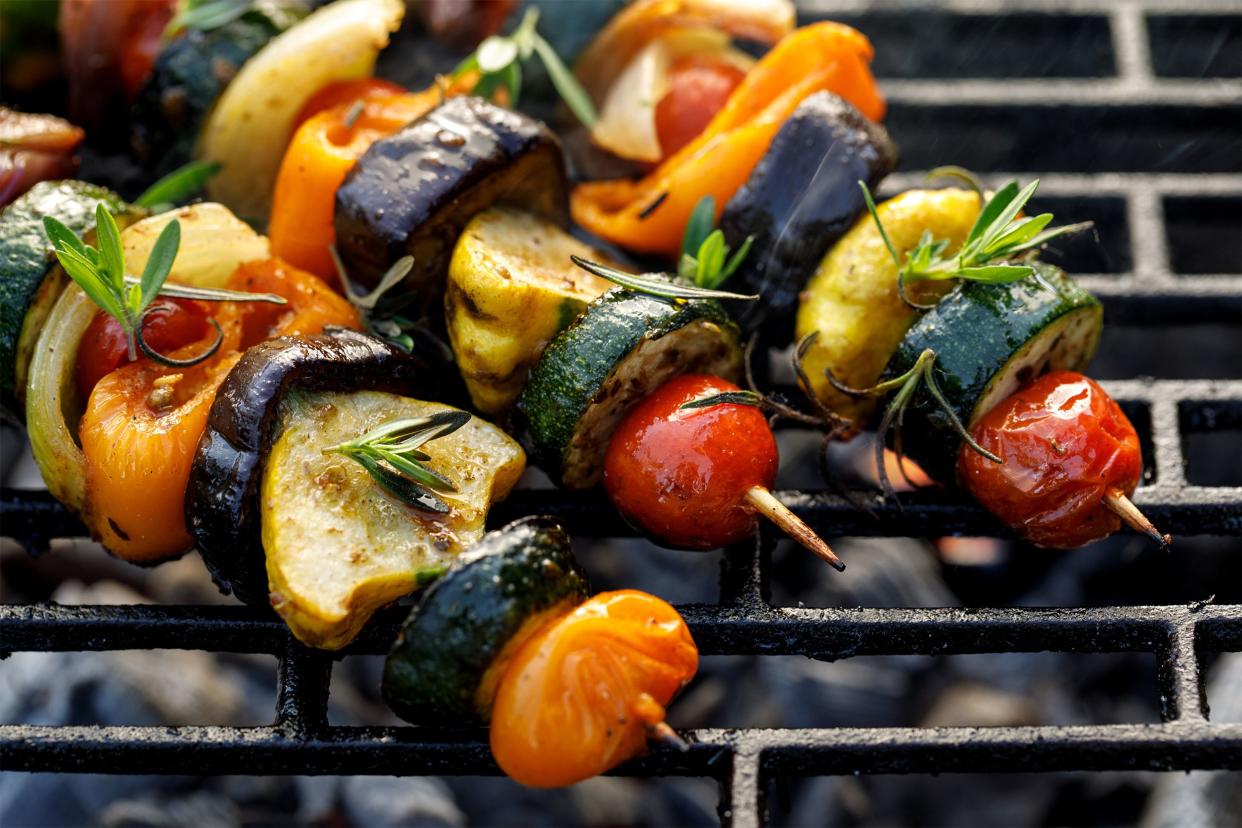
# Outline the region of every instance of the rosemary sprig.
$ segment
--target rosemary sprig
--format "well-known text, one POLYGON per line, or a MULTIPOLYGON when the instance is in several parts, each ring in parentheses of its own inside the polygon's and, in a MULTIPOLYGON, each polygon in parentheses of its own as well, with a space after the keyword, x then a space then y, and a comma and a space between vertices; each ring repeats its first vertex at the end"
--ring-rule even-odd
POLYGON ((888 477, 884 459, 887 434, 895 427, 893 444, 904 476, 904 454, 902 450, 902 432, 905 411, 920 387, 925 388, 959 437, 973 450, 993 462, 1001 463, 1002 459, 977 443, 963 424, 941 390, 934 374, 936 352, 930 348, 923 351, 910 369, 901 375, 864 389, 852 388, 841 383, 830 370, 824 370, 828 381, 839 392, 856 397, 882 396, 895 391, 885 410, 877 429, 875 445, 875 460, 880 484, 887 495, 892 495, 894 490, 888 477))
POLYGON ((177 11, 164 30, 164 38, 168 40, 183 29, 194 29, 206 31, 221 27, 245 14, 253 4, 253 0, 182 0, 177 11))
POLYGON ((426 337, 432 335, 416 322, 396 313, 381 312, 377 308, 381 299, 393 288, 404 280, 413 267, 414 259, 408 255, 397 260, 381 278, 380 282, 370 293, 361 294, 354 290, 352 282, 334 244, 329 249, 343 291, 346 297, 357 309, 365 327, 368 332, 395 345, 408 353, 413 351, 415 343, 412 334, 418 333, 426 337))
POLYGON ((216 340, 201 353, 186 360, 169 358, 157 352, 143 340, 143 323, 155 298, 161 294, 210 301, 256 301, 285 305, 285 299, 274 294, 261 294, 170 285, 166 284, 180 245, 180 223, 175 218, 165 226, 152 248, 141 278, 126 275, 123 249, 118 228, 111 214, 101 204, 96 207, 96 231, 98 247, 85 244, 75 233, 55 218, 48 216, 43 218, 45 232, 63 269, 98 307, 118 321, 126 335, 129 360, 135 360, 139 351, 155 361, 170 367, 190 367, 214 355, 223 340, 223 334, 215 318, 208 319, 216 331, 216 340))
POLYGON ((764 399, 758 392, 747 390, 721 392, 705 397, 689 401, 679 406, 679 410, 689 410, 713 407, 724 404, 733 404, 746 405, 754 407, 762 407, 764 399))
POLYGON ((1017 218, 1039 186, 1038 178, 1021 189, 1016 181, 1011 181, 988 199, 963 244, 955 254, 946 255, 949 240, 934 238, 930 231, 925 230, 915 247, 902 258, 890 239, 879 217, 873 197, 865 182, 859 181, 866 206, 898 270, 898 292, 904 302, 917 309, 925 310, 932 306, 915 304, 906 298, 905 285, 909 282, 961 279, 991 283, 1008 283, 1032 275, 1034 268, 1023 261, 1027 255, 1060 236, 1090 228, 1091 221, 1049 228, 1053 215, 1049 213, 1017 218))
POLYGON ((481 76, 470 93, 490 99, 501 87, 508 92, 508 105, 516 106, 521 93, 522 75, 521 64, 536 55, 543 64, 554 87, 579 121, 590 130, 598 119, 592 100, 552 47, 536 30, 539 14, 539 8, 529 8, 512 34, 506 36, 494 35, 485 39, 474 52, 455 68, 452 77, 456 79, 476 70, 481 76))
POLYGON ((682 252, 678 265, 678 275, 683 279, 699 287, 710 289, 718 288, 736 271, 748 254, 754 239, 753 235, 747 237, 739 248, 730 257, 731 249, 726 243, 723 231, 714 227, 715 201, 714 196, 706 195, 696 205, 687 224, 683 238, 682 252))
POLYGON ((589 261, 572 254, 570 259, 579 267, 599 277, 636 292, 660 298, 674 300, 715 299, 727 299, 753 301, 759 299, 758 295, 745 295, 701 287, 672 280, 666 274, 652 273, 635 275, 604 265, 589 261))
POLYGON ((188 199, 198 193, 209 179, 220 171, 221 166, 218 162, 206 161, 192 161, 174 170, 154 183, 135 200, 136 205, 147 208, 157 213, 171 209, 177 203, 188 199))
POLYGON ((327 453, 337 453, 358 462, 383 489, 411 505, 426 511, 443 514, 452 509, 433 492, 457 492, 457 486, 443 475, 424 465, 432 457, 419 449, 427 442, 448 435, 465 425, 472 418, 469 413, 451 410, 419 418, 407 418, 390 421, 357 438, 323 450, 327 453))

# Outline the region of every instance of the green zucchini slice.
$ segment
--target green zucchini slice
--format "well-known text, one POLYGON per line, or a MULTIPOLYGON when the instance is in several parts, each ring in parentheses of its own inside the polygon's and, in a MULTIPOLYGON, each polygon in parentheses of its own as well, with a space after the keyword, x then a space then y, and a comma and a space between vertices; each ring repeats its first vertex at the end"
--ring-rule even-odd
POLYGON ((736 380, 741 371, 742 355, 739 329, 717 301, 671 301, 615 288, 594 301, 580 317, 546 347, 517 403, 517 421, 529 452, 554 481, 567 488, 587 489, 600 483, 604 454, 615 427, 636 404, 669 379, 685 373, 703 373, 736 380))
POLYGON ((588 597, 587 581, 573 557, 568 536, 551 518, 537 516, 521 519, 485 536, 480 542, 465 552, 445 575, 429 588, 407 619, 385 663, 382 687, 384 700, 400 717, 415 724, 486 721, 503 664, 543 623, 568 611, 588 597))
POLYGON ((132 207, 110 190, 80 180, 39 182, 0 213, 0 404, 5 419, 19 424, 24 420, 22 399, 26 382, 26 375, 35 342, 51 309, 68 281, 68 277, 56 262, 42 224, 43 216, 54 216, 80 236, 94 231, 96 205, 102 203, 117 219, 118 225, 122 227, 144 214, 139 208, 132 207))
MULTIPOLYGON (((909 370, 926 348, 936 352, 935 377, 952 409, 968 430, 995 405, 1038 376, 1053 370, 1083 370, 1094 355, 1102 329, 1102 308, 1099 301, 1056 266, 1036 262, 1034 275, 1008 284, 965 282, 957 286, 909 330, 884 373, 887 380, 909 370)), ((906 415, 904 450, 935 479, 952 481, 961 440, 929 394, 917 394, 906 415)))

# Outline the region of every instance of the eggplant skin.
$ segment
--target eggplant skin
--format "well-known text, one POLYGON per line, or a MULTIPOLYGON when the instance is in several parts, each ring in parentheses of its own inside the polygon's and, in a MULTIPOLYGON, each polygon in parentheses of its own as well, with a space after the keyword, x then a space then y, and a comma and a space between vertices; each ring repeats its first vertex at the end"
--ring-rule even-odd
POLYGON ((463 96, 450 99, 393 135, 376 142, 357 163, 336 193, 335 212, 336 247, 351 277, 365 285, 374 287, 394 261, 409 253, 415 263, 405 282, 420 309, 427 311, 443 300, 449 260, 460 232, 474 215, 499 202, 527 209, 566 227, 568 220, 568 178, 560 141, 543 123, 475 97, 463 96))
POLYGON ((883 127, 868 120, 842 97, 821 91, 805 99, 778 131, 768 150, 747 181, 723 209, 720 225, 728 243, 736 249, 749 234, 755 236, 750 252, 731 280, 731 291, 761 294, 761 300, 735 309, 735 315, 745 332, 751 333, 770 320, 783 330, 790 326, 800 291, 829 249, 849 230, 866 206, 857 182, 864 181, 872 189, 897 166, 898 150, 883 127))
POLYGON ((187 524, 207 567, 220 590, 252 605, 268 605, 268 579, 261 537, 261 507, 259 491, 281 401, 291 390, 334 391, 376 390, 418 395, 435 391, 428 388, 430 372, 420 360, 375 337, 348 329, 330 328, 323 335, 280 337, 249 348, 222 384, 209 413, 207 425, 196 451, 185 501, 187 524))

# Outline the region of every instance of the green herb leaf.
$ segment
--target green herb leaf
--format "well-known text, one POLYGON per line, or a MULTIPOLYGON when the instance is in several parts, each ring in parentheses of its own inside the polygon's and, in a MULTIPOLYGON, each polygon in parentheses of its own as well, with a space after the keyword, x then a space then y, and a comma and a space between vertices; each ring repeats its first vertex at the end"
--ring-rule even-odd
POLYGON ((679 410, 688 410, 706 408, 724 404, 736 404, 760 407, 763 402, 763 397, 754 391, 744 390, 722 392, 706 397, 689 401, 679 406, 679 410))
POLYGON ((548 42, 536 34, 533 43, 535 53, 539 56, 547 71, 552 84, 580 123, 588 129, 593 128, 599 119, 593 103, 590 97, 548 42))
POLYGON ((124 290, 124 266, 123 253, 119 236, 119 230, 109 211, 100 202, 96 207, 96 233, 99 244, 98 250, 100 259, 99 268, 104 279, 119 290, 124 290))
POLYGON ((499 72, 505 69, 511 64, 518 59, 519 53, 518 46, 512 38, 493 35, 487 38, 480 44, 475 53, 476 64, 478 69, 485 74, 499 72))
POLYGON ((1023 265, 985 265, 987 266, 969 267, 963 268, 957 273, 957 277, 969 280, 1001 284, 1016 281, 1031 275, 1034 271, 1034 267, 1023 265))
POLYGON ((698 287, 670 281, 664 274, 653 273, 638 275, 626 273, 607 266, 592 262, 574 255, 570 258, 577 266, 595 275, 636 292, 661 298, 679 300, 710 299, 727 299, 753 301, 759 299, 758 295, 746 295, 698 287))
POLYGON ((139 307, 146 308, 154 300, 170 274, 180 243, 180 222, 174 219, 165 226, 153 247, 144 268, 140 283, 141 289, 139 307))
POLYGON ((702 197, 696 204, 687 222, 683 237, 682 254, 694 257, 715 227, 715 197, 709 194, 702 197))
POLYGON ((189 28, 206 31, 220 27, 242 16, 251 8, 253 0, 210 0, 210 2, 186 2, 165 28, 165 37, 169 38, 184 28, 189 28))
MULTIPOLYGON (((201 301, 216 302, 253 302, 283 305, 288 303, 284 297, 271 293, 262 293, 212 288, 205 288, 166 282, 158 290, 158 295, 173 298, 183 298, 201 301)), ((138 278, 128 275, 125 278, 126 285, 131 288, 141 284, 138 278)))
POLYGON ((171 172, 154 183, 135 200, 136 205, 153 209, 167 205, 172 205, 186 200, 198 193, 209 179, 220 171, 221 166, 218 162, 208 161, 192 161, 171 172))

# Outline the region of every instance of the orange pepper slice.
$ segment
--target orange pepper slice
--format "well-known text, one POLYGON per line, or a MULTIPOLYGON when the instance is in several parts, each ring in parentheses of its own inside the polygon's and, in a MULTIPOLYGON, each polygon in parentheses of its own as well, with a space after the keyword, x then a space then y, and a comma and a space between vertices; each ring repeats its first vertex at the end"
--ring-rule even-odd
POLYGON ((707 194, 715 197, 717 219, 732 195, 744 184, 783 123, 807 96, 825 89, 843 97, 874 122, 883 118, 886 106, 868 66, 874 51, 864 35, 843 24, 822 22, 797 29, 781 40, 755 65, 701 134, 642 179, 587 182, 576 187, 570 200, 574 221, 601 237, 635 251, 675 256, 679 251, 685 226, 694 207, 707 194))
MULTIPOLYGON (((190 368, 169 367, 142 357, 104 376, 93 388, 78 430, 85 460, 86 504, 84 521, 95 537, 123 560, 150 564, 179 555, 193 545, 184 519, 184 495, 196 449, 218 388, 246 347, 271 336, 320 333, 325 325, 360 326, 357 310, 315 276, 274 260, 242 264, 227 282, 230 289, 277 293, 289 301, 283 306, 252 303, 224 303, 215 317, 224 335, 220 349, 210 358, 190 368)), ((201 353, 216 337, 213 330, 209 337, 168 354, 182 360, 201 353)))
POLYGON ((340 103, 311 116, 296 130, 283 158, 275 185, 268 231, 273 254, 295 266, 335 283, 337 273, 328 248, 335 242, 334 217, 335 195, 348 172, 373 143, 392 134, 440 104, 446 96, 461 94, 470 88, 475 77, 464 77, 445 89, 432 87, 421 92, 381 95, 370 92, 352 101, 340 103), (348 122, 353 108, 360 103, 362 107, 352 122, 348 122))
POLYGON ((494 757, 505 773, 520 783, 534 787, 565 786, 595 776, 645 751, 649 730, 663 721, 664 708, 697 671, 698 650, 684 621, 673 607, 654 596, 632 589, 598 594, 536 632, 520 647, 499 681, 491 719, 490 743, 494 757))

